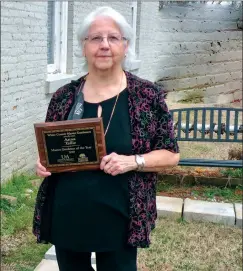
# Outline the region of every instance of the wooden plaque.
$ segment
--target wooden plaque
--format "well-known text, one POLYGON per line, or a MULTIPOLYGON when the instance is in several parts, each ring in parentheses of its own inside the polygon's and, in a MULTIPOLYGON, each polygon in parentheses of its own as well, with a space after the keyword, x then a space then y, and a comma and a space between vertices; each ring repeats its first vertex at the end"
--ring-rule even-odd
POLYGON ((41 164, 50 172, 64 172, 71 171, 92 170, 99 169, 102 157, 106 155, 106 148, 102 118, 89 118, 91 119, 70 120, 66 121, 35 123, 34 125, 38 150, 41 164))

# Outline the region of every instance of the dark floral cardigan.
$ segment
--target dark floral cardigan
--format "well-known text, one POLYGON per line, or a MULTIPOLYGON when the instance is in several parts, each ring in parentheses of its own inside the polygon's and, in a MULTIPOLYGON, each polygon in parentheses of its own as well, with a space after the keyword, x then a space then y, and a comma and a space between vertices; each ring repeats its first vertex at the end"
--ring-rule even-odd
MULTIPOLYGON (((155 150, 165 149, 175 153, 179 152, 177 141, 174 135, 172 119, 164 99, 164 92, 151 82, 140 78, 128 72, 125 72, 127 78, 128 98, 132 138, 132 146, 133 154, 143 154, 155 150)), ((127 243, 136 247, 148 247, 150 243, 149 235, 155 226, 155 221, 157 217, 156 202, 156 191, 157 173, 151 172, 135 172, 129 180, 130 216, 127 243)), ((33 233, 36 235, 38 243, 49 243, 49 239, 53 193, 55 189, 55 179, 59 174, 53 174, 49 177, 45 178, 40 187, 37 196, 33 222, 33 233)), ((47 122, 66 120, 74 102, 74 98, 80 84, 85 80, 85 75, 79 79, 68 84, 58 89, 54 94, 49 105, 46 118, 47 122)))

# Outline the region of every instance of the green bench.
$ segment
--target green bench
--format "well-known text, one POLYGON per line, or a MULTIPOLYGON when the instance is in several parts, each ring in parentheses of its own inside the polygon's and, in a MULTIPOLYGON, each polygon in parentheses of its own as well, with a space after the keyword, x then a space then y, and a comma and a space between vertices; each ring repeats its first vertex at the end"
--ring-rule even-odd
MULTIPOLYGON (((199 142, 219 142, 242 143, 243 126, 242 123, 242 109, 236 108, 226 108, 204 107, 196 107, 194 108, 183 108, 170 110, 173 120, 175 131, 178 141, 199 142)), ((241 153, 241 160, 223 160, 207 159, 185 158, 179 160, 179 165, 184 166, 218 167, 242 168, 243 164, 241 153)))

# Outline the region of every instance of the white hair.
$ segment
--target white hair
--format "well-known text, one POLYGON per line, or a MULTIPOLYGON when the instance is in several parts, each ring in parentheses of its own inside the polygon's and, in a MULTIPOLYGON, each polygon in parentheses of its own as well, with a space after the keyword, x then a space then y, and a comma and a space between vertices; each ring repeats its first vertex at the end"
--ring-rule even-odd
MULTIPOLYGON (((111 18, 118 26, 119 27, 122 34, 126 39, 128 42, 128 50, 125 58, 121 66, 125 69, 129 69, 130 66, 133 59, 135 59, 135 55, 132 49, 135 41, 134 40, 133 30, 131 26, 130 26, 124 16, 112 8, 110 7, 100 7, 95 10, 87 15, 83 21, 77 32, 77 36, 78 42, 81 48, 82 51, 83 47, 83 43, 88 34, 89 29, 91 25, 95 20, 97 17, 102 16, 111 18)), ((86 72, 88 69, 88 65, 87 61, 85 57, 83 57, 84 59, 83 64, 83 68, 86 72)))

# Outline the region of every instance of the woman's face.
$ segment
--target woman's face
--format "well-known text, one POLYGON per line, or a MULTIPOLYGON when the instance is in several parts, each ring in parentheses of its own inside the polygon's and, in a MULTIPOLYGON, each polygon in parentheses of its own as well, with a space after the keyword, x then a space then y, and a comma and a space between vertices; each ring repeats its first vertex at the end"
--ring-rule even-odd
POLYGON ((106 70, 111 69, 117 66, 121 66, 123 60, 127 51, 128 47, 128 42, 123 39, 122 35, 118 26, 111 18, 103 17, 98 17, 92 24, 89 30, 87 39, 85 40, 83 50, 83 54, 86 58, 88 63, 89 68, 93 68, 101 70, 106 70))

